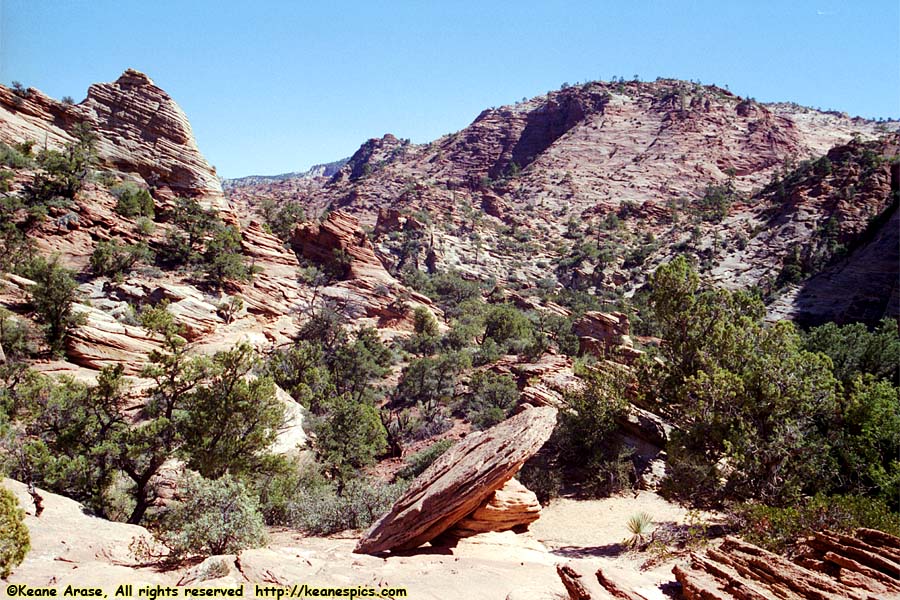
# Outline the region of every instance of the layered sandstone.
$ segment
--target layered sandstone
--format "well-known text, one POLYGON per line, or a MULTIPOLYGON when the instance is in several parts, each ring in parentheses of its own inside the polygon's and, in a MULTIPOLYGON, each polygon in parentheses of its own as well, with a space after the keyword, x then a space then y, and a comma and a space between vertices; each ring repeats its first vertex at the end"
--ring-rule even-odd
POLYGON ((538 451, 551 434, 556 422, 556 409, 550 407, 527 408, 513 417, 485 431, 472 433, 444 453, 414 481, 406 493, 397 500, 391 510, 374 524, 357 544, 355 552, 370 554, 415 548, 433 540, 472 513, 515 475, 525 461, 538 451))

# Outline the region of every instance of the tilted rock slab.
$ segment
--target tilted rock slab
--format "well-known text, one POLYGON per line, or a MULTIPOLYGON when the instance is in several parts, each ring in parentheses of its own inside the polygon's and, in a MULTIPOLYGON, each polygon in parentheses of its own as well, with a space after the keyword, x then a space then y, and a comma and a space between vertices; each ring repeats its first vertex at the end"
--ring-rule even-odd
POLYGON ((529 408, 486 431, 473 433, 447 451, 417 478, 406 493, 396 501, 392 509, 372 526, 356 546, 354 552, 371 554, 391 550, 405 550, 418 547, 434 539, 473 512, 515 475, 524 463, 540 449, 550 436, 556 424, 556 409, 551 407, 529 408))

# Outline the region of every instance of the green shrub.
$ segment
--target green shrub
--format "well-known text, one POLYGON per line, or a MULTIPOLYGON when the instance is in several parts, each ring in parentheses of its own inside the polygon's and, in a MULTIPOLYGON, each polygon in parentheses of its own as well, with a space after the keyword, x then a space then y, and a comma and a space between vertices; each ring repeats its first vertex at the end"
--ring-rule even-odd
POLYGON ((608 495, 628 485, 633 468, 630 458, 630 450, 626 448, 617 434, 617 421, 627 413, 629 404, 624 394, 629 382, 628 376, 619 370, 606 370, 592 369, 579 372, 584 382, 584 388, 569 392, 564 399, 566 409, 559 413, 558 422, 552 441, 558 449, 560 462, 577 474, 584 493, 594 496, 608 495))
POLYGON ((698 275, 682 256, 659 268, 651 278, 650 302, 666 344, 660 347, 664 363, 647 362, 641 372, 647 396, 663 399, 662 410, 670 412, 679 426, 669 443, 670 484, 688 498, 710 500, 712 491, 721 496, 762 499, 771 504, 789 504, 803 495, 826 489, 837 476, 837 463, 829 451, 829 430, 835 427, 834 416, 838 413, 839 389, 826 356, 804 350, 800 338, 790 321, 782 321, 767 327, 763 322, 764 307, 760 299, 743 292, 701 288, 698 275), (723 459, 727 459, 728 471, 722 470, 723 459))
POLYGON ((893 512, 881 501, 860 496, 835 496, 817 495, 795 506, 779 508, 755 503, 741 504, 732 508, 730 518, 732 523, 746 540, 774 552, 782 553, 790 549, 803 537, 818 531, 829 530, 841 533, 850 533, 861 527, 879 530, 896 536, 900 535, 900 514, 893 512))
POLYGON ((484 340, 493 339, 504 351, 518 354, 531 344, 534 333, 532 323, 522 311, 508 304, 493 305, 488 309, 484 317, 484 340))
POLYGON ((153 234, 156 228, 156 226, 153 220, 147 217, 139 217, 136 221, 136 231, 140 234, 144 236, 149 236, 153 234))
POLYGON ((61 151, 45 149, 38 154, 37 161, 40 168, 26 190, 30 205, 37 206, 67 205, 73 200, 82 187, 96 159, 95 143, 96 135, 84 124, 75 125, 71 133, 76 139, 61 151))
POLYGON ((16 169, 20 169, 30 167, 33 161, 32 152, 33 142, 27 142, 10 146, 6 144, 0 143, 0 165, 16 169))
POLYGON ((359 530, 367 527, 391 508, 394 502, 405 490, 405 483, 386 484, 371 480, 357 479, 348 483, 339 495, 332 485, 314 487, 301 492, 291 504, 289 524, 313 535, 326 535, 346 530, 359 530))
POLYGON ((302 206, 299 202, 289 201, 278 205, 273 199, 264 199, 259 206, 258 211, 261 215, 273 234, 284 242, 288 242, 294 228, 297 224, 306 220, 305 212, 302 206))
POLYGON ((360 468, 373 464, 376 456, 386 448, 386 433, 377 409, 369 403, 356 401, 347 393, 343 393, 325 401, 325 416, 314 423, 313 427, 316 438, 315 446, 317 458, 327 470, 330 475, 342 485, 351 480, 360 468))
POLYGON ((423 358, 411 361, 403 371, 401 379, 395 391, 394 396, 402 405, 408 406, 417 403, 445 402, 453 397, 455 386, 460 373, 470 366, 471 362, 468 353, 462 352, 448 352, 427 358, 423 358))
POLYGON ((525 487, 534 492, 541 504, 546 505, 550 500, 559 496, 563 481, 563 476, 558 461, 558 456, 554 449, 552 443, 540 451, 525 463, 516 477, 525 487))
POLYGON ((114 277, 121 275, 129 271, 139 262, 147 263, 153 261, 153 254, 145 242, 126 246, 116 239, 98 242, 90 258, 90 266, 94 275, 114 277))
POLYGON ((54 257, 50 262, 38 256, 32 263, 27 274, 36 283, 28 291, 33 306, 44 326, 45 338, 52 352, 61 353, 69 330, 81 321, 71 308, 75 300, 77 284, 73 277, 72 272, 62 267, 54 257))
POLYGON ((21 563, 30 548, 30 538, 28 530, 24 523, 24 511, 19 508, 16 497, 10 490, 0 487, 0 578, 6 579, 11 573, 13 568, 21 563))
POLYGON ((414 311, 413 319, 414 333, 404 344, 405 349, 410 352, 424 356, 433 354, 437 350, 440 339, 439 327, 437 321, 431 312, 426 308, 419 306, 414 311))
POLYGON ((803 337, 804 345, 809 351, 825 353, 832 359, 834 374, 845 386, 860 374, 870 374, 878 378, 888 379, 895 385, 900 384, 900 338, 897 334, 897 322, 886 317, 871 332, 863 323, 840 325, 829 323, 810 329, 803 337))
POLYGON ((452 440, 445 439, 436 442, 424 450, 410 456, 405 459, 406 465, 396 473, 397 478, 410 480, 413 479, 422 473, 440 456, 450 448, 453 444, 452 440))
POLYGON ((471 397, 464 407, 466 417, 476 429, 486 429, 506 419, 518 403, 519 397, 518 387, 510 375, 482 371, 473 374, 470 380, 471 397))
POLYGON ((126 183, 112 189, 112 193, 117 199, 116 212, 121 215, 128 218, 141 217, 153 219, 155 213, 154 208, 154 201, 148 190, 139 187, 131 183, 126 183))
POLYGON ((17 362, 34 352, 29 340, 29 332, 28 327, 25 321, 14 317, 8 310, 0 307, 0 345, 8 362, 17 362))
POLYGON ((267 539, 264 522, 256 499, 249 494, 243 483, 227 475, 215 480, 209 480, 197 475, 189 475, 182 479, 182 486, 179 492, 181 500, 173 504, 162 518, 157 537, 170 551, 169 559, 176 560, 191 556, 206 556, 224 554, 235 554, 245 549, 264 545, 267 539))

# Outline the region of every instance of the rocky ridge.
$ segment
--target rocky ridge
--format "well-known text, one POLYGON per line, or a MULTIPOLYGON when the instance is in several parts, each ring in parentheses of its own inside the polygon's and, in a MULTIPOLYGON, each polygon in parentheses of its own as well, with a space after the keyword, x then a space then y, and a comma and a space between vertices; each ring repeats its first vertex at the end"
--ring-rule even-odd
MULTIPOLYGON (((804 169, 805 162, 828 154, 835 165, 846 164, 843 155, 898 128, 897 122, 881 123, 785 104, 762 104, 716 87, 661 79, 654 83, 590 83, 559 90, 513 105, 484 111, 467 128, 424 145, 410 144, 391 135, 367 141, 333 177, 302 181, 294 179, 230 190, 229 197, 237 204, 252 205, 262 197, 302 203, 312 215, 335 207, 357 216, 363 225, 375 226, 374 245, 386 265, 405 265, 403 242, 410 234, 399 218, 378 218, 389 210, 425 223, 425 243, 416 262, 437 269, 455 269, 478 278, 494 278, 526 289, 545 279, 629 297, 641 286, 647 273, 676 253, 694 253, 712 280, 742 286, 772 286, 793 247, 811 245, 832 218, 844 243, 856 244, 868 219, 888 209, 891 192, 888 165, 897 148, 889 141, 874 151, 888 158, 873 174, 853 167, 839 168, 819 187, 789 189, 786 197, 773 199, 771 184, 776 178, 787 181, 793 169, 804 169), (710 185, 734 191, 721 221, 703 212, 710 185), (605 253, 603 261, 581 259, 572 270, 561 265, 577 251, 580 239, 605 253), (829 191, 848 187, 857 186, 857 202, 852 205, 833 200, 829 191)), ((808 303, 796 305, 794 312, 815 311, 808 303)))

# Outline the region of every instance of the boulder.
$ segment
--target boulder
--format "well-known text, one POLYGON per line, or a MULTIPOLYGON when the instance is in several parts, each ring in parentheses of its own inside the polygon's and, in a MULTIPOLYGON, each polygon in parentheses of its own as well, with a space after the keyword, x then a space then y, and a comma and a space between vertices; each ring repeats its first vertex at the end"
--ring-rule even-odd
POLYGON ((541 506, 535 494, 514 478, 508 481, 473 512, 458 522, 448 531, 448 535, 455 537, 467 537, 490 531, 523 530, 540 517, 541 506))
POLYGON ((354 552, 371 554, 393 550, 405 550, 415 548, 433 540, 472 513, 510 480, 526 461, 540 449, 550 436, 556 424, 556 409, 551 407, 525 408, 522 412, 486 431, 473 433, 447 451, 413 482, 408 491, 396 501, 391 510, 374 524, 357 544, 354 552))

